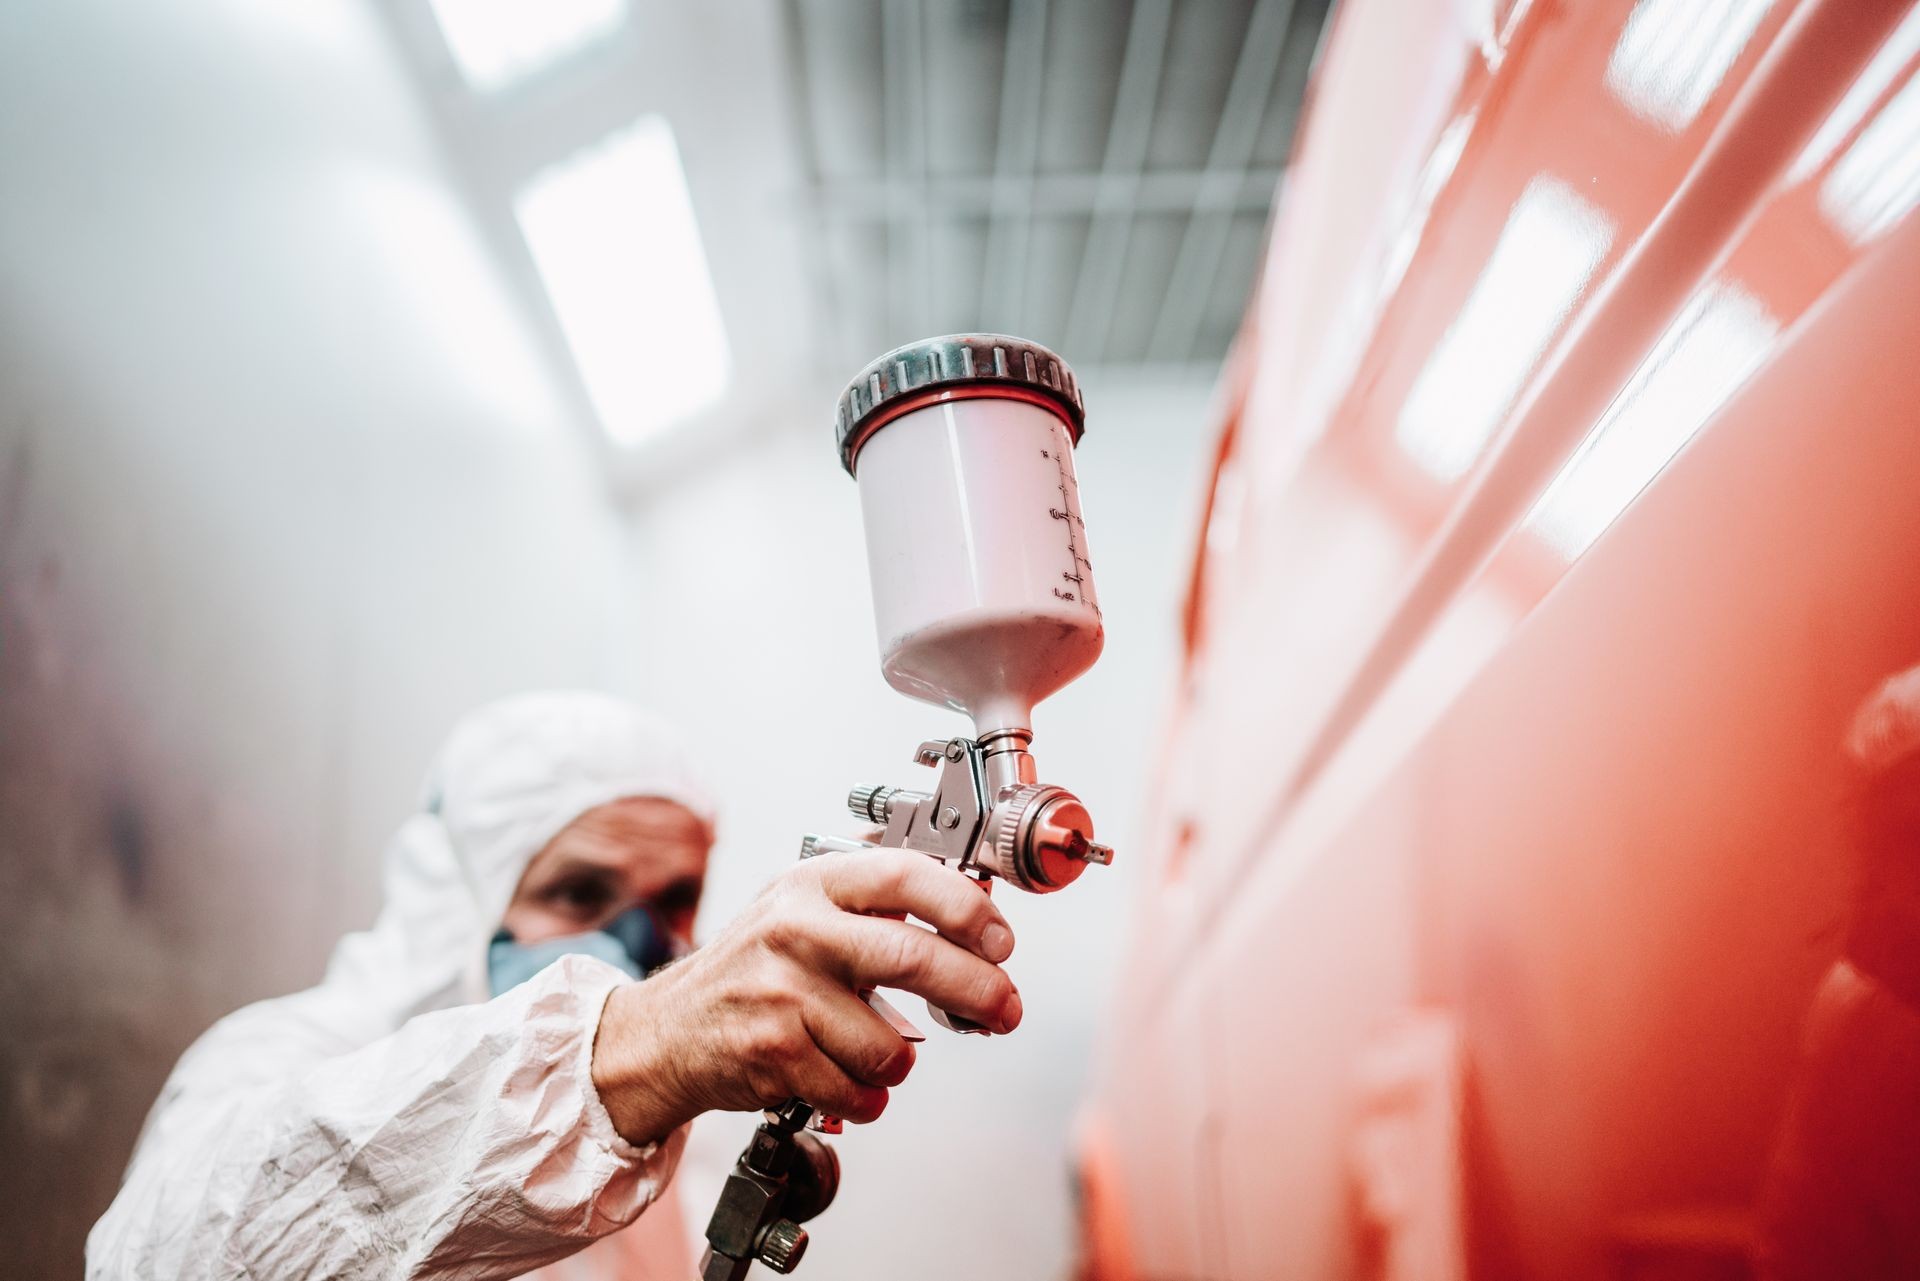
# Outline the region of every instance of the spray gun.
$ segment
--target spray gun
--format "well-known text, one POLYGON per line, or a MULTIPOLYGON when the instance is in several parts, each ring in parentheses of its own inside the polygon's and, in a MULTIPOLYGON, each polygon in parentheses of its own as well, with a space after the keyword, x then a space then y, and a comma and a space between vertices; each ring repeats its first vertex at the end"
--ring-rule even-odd
MULTIPOLYGON (((1085 427, 1083 403, 1074 375, 1056 355, 1035 343, 1000 335, 955 335, 924 340, 893 350, 865 367, 840 397, 835 434, 842 464, 859 485, 884 677, 899 692, 969 715, 975 736, 922 742, 913 759, 936 772, 924 789, 862 785, 847 797, 852 817, 881 830, 873 841, 809 834, 801 842, 802 859, 879 846, 915 850, 963 871, 989 892, 994 877, 1036 894, 1062 890, 1092 865, 1111 862, 1112 850, 1095 841, 1091 816, 1072 792, 1041 781, 1030 748, 1032 707, 1090 668, 1105 643, 1071 455, 1085 427)), ((708 1227, 702 1281, 740 1281, 756 1259, 783 1275, 797 1267, 808 1241, 801 1223, 826 1208, 838 1183, 838 1161, 812 1131, 836 1133, 840 1124, 798 1099, 768 1112, 729 1177, 708 1227)), ((922 1040, 917 1030, 877 992, 861 996, 907 1040, 922 1040)), ((929 1006, 934 1021, 957 1032, 984 1033, 985 1028, 929 1006)))

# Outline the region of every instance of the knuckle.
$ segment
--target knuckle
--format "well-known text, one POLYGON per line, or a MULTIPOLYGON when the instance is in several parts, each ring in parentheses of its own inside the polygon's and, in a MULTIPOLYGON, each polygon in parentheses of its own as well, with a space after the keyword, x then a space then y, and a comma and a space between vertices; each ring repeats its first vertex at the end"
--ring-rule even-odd
POLYGON ((802 862, 784 872, 770 883, 762 899, 774 914, 790 913, 798 905, 819 897, 824 893, 823 882, 824 869, 815 865, 826 860, 815 859, 802 862))
POLYGON ((929 892, 950 909, 957 909, 962 904, 970 904, 975 899, 987 900, 975 881, 966 874, 944 863, 931 863, 927 870, 929 892))
POLYGON ((882 1086, 895 1086, 904 1081, 914 1066, 916 1055, 911 1043, 893 1037, 893 1043, 877 1045, 870 1055, 870 1062, 864 1077, 875 1084, 882 1086))
POLYGON ((982 1009, 996 1010, 1006 1002, 1014 990, 1011 978, 1000 967, 983 964, 974 984, 974 989, 982 1009))
POLYGON ((833 871, 830 859, 815 858, 802 861, 790 871, 784 881, 792 893, 815 897, 823 895, 833 871))
POLYGON ((742 1057, 749 1065, 762 1069, 782 1070, 790 1066, 798 1059, 801 1050, 799 1033, 793 1020, 770 1010, 747 1022, 743 1032, 742 1057))
POLYGON ((752 1107, 771 1107, 790 1095, 790 1090, 782 1077, 763 1068, 756 1068, 743 1073, 746 1084, 746 1090, 752 1107))
POLYGON ((867 1124, 877 1120, 885 1108, 888 1098, 887 1090, 880 1088, 864 1089, 851 1085, 843 1092, 844 1098, 837 1110, 843 1118, 862 1124, 867 1124))
POLYGON ((789 909, 772 912, 761 924, 761 938, 767 947, 784 955, 791 955, 799 946, 807 933, 801 915, 789 909))
POLYGON ((916 862, 922 860, 922 856, 899 850, 888 850, 876 853, 877 867, 877 889, 882 896, 896 902, 910 894, 916 862))
POLYGON ((887 1072, 895 1057, 891 1048, 875 1040, 861 1047, 857 1055, 857 1074, 860 1079, 878 1084, 887 1072))
POLYGON ((753 901, 752 907, 763 912, 778 911, 781 905, 794 895, 796 887, 796 876, 807 868, 804 863, 777 876, 764 885, 753 901))
POLYGON ((903 926, 887 932, 879 945, 879 961, 884 971, 910 983, 923 979, 931 967, 931 937, 916 927, 903 926))
POLYGON ((943 925, 951 932, 977 937, 992 922, 1000 918, 1000 913, 988 895, 982 891, 976 883, 959 873, 954 873, 955 879, 943 885, 942 906, 945 911, 943 925))
POLYGON ((962 919, 976 936, 984 932, 988 926, 1002 919, 1002 915, 988 895, 969 885, 964 888, 968 901, 962 908, 962 919))

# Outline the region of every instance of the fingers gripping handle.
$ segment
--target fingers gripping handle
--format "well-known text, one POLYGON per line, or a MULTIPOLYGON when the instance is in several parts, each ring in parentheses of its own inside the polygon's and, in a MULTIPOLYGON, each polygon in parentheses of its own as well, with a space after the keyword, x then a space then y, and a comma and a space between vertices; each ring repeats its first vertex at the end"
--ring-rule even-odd
MULTIPOLYGON (((969 1035, 991 1035, 991 1029, 979 1023, 951 1013, 937 1006, 932 1001, 926 1001, 926 1007, 930 1017, 940 1026, 954 1032, 969 1035)), ((981 879, 976 882, 983 893, 991 894, 991 880, 981 879)))
MULTIPOLYGON (((861 989, 857 995, 903 1039, 911 1043, 925 1042, 925 1034, 890 1002, 873 989, 861 989)), ((877 848, 869 843, 849 839, 808 834, 803 839, 800 856, 802 860, 826 854, 877 848)), ((842 1124, 839 1118, 823 1113, 815 1113, 807 1123, 808 1128, 817 1132, 833 1134, 841 1132, 842 1124)))
MULTIPOLYGON (((888 1024, 891 1029, 905 1041, 918 1044, 926 1040, 925 1034, 885 998, 872 989, 862 989, 858 994, 863 1001, 888 1024)), ((837 1134, 842 1132, 843 1123, 840 1117, 816 1111, 807 1122, 807 1128, 818 1133, 837 1134)))
MULTIPOLYGON (((918 1043, 925 1040, 925 1035, 890 1003, 870 989, 860 991, 859 996, 905 1040, 918 1043)), ((882 847, 869 842, 807 833, 803 838, 799 857, 803 860, 833 853, 843 853, 882 847)), ((929 1015, 939 1026, 961 1034, 991 1035, 990 1028, 941 1009, 930 1001, 925 1004, 929 1015)), ((982 892, 990 893, 991 881, 978 880, 982 892)), ((816 1127, 826 1132, 838 1132, 837 1128, 828 1130, 824 1124, 816 1127)), ((821 1118, 837 1127, 838 1123, 835 1118, 821 1118)))

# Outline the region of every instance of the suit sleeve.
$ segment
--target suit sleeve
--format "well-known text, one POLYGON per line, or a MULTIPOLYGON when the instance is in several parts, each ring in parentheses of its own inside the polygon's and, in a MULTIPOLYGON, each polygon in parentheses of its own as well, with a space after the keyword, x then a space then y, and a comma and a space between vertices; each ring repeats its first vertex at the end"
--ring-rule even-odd
POLYGON ((684 1144, 684 1130, 659 1143, 637 1148, 617 1135, 589 1075, 600 1008, 625 975, 595 959, 571 955, 499 999, 414 1017, 396 1032, 350 1052, 330 1054, 304 1029, 297 997, 250 1007, 217 1024, 182 1060, 157 1104, 120 1192, 88 1240, 87 1278, 510 1278, 551 1263, 632 1222, 665 1188, 684 1144))

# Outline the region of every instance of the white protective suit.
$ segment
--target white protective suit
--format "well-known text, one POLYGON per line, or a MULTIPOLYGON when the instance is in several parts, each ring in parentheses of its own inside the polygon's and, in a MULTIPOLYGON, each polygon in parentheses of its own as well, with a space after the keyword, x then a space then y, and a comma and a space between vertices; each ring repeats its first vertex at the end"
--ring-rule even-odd
POLYGON ((597 959, 571 955, 510 992, 489 1001, 485 953, 526 866, 554 835, 586 810, 616 798, 650 796, 675 800, 711 822, 712 808, 665 724, 617 699, 593 693, 550 693, 509 698, 470 715, 450 736, 429 779, 424 808, 400 829, 387 851, 384 907, 373 928, 340 941, 319 987, 246 1007, 216 1023, 180 1060, 151 1112, 118 1196, 88 1237, 88 1278, 509 1278, 554 1264, 544 1277, 690 1278, 694 1265, 676 1206, 660 1203, 686 1134, 638 1149, 617 1135, 589 1077, 600 1007, 625 975, 597 959))

